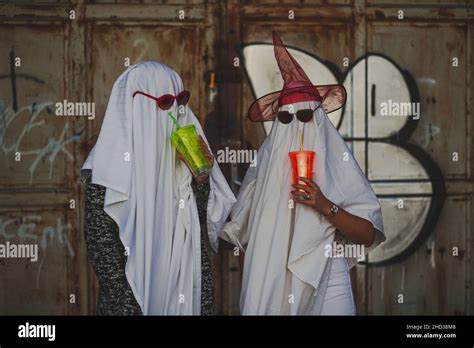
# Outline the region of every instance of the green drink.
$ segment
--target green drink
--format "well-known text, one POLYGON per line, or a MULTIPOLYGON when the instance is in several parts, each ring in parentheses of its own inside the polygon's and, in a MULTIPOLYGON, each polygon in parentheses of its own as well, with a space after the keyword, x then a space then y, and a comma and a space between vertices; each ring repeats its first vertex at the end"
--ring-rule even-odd
POLYGON ((170 138, 172 143, 183 157, 195 176, 199 176, 204 174, 208 174, 211 170, 210 164, 208 160, 205 156, 201 148, 201 144, 195 126, 193 125, 187 125, 178 129, 172 133, 170 138))

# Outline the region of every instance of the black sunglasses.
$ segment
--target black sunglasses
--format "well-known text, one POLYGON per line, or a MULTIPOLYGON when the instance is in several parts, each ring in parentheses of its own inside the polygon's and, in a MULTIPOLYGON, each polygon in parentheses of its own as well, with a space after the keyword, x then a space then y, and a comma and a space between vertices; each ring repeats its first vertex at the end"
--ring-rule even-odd
POLYGON ((304 123, 308 122, 312 120, 314 111, 315 111, 321 106, 319 105, 314 109, 305 109, 299 110, 295 113, 291 113, 288 111, 281 111, 277 113, 277 116, 280 122, 284 124, 288 124, 293 121, 294 115, 296 115, 296 118, 300 121, 304 123))

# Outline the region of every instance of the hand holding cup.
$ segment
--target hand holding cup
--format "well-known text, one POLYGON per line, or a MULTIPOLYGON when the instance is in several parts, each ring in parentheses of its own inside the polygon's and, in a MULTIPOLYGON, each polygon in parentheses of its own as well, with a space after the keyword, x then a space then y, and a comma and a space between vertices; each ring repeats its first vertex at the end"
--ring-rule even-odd
MULTIPOLYGON (((209 164, 210 168, 212 168, 214 163, 214 157, 209 148, 204 140, 201 135, 198 135, 199 143, 201 149, 203 153, 209 164)), ((203 183, 207 180, 208 176, 208 173, 204 173, 197 176, 195 176, 195 181, 199 184, 203 183)), ((184 162, 190 171, 194 174, 194 172, 182 155, 178 150, 177 153, 177 158, 184 162)))
POLYGON ((331 203, 325 196, 321 191, 319 186, 309 178, 300 177, 297 179, 305 184, 292 184, 295 190, 291 192, 294 197, 296 202, 301 204, 306 205, 312 208, 316 211, 325 216, 329 215, 331 212, 331 203))

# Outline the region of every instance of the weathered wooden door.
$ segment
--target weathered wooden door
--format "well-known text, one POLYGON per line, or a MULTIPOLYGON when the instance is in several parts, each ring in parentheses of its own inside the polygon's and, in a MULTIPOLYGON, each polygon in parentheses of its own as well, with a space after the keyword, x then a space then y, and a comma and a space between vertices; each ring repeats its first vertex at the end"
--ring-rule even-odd
POLYGON ((94 144, 99 131, 113 82, 128 65, 147 60, 157 60, 168 65, 180 73, 186 87, 192 94, 190 105, 203 123, 213 108, 206 94, 205 77, 215 64, 216 5, 202 1, 189 1, 184 4, 169 2, 165 4, 113 4, 98 1, 91 3, 75 2, 70 4, 12 5, 1 5, 0 50, 1 121, 0 128, 1 149, 0 198, 0 244, 39 244, 39 258, 37 262, 26 259, 0 258, 0 314, 67 314, 94 313, 97 285, 94 273, 88 264, 83 237, 83 186, 78 175, 87 154, 94 144), (75 102, 95 102, 95 117, 56 117, 55 104, 64 100, 75 102))

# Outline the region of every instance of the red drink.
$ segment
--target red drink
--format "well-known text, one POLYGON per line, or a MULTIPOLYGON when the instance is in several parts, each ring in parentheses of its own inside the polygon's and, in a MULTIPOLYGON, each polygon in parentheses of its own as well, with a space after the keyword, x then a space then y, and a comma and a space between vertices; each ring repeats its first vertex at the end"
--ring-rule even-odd
MULTIPOLYGON (((297 177, 303 177, 312 180, 313 169, 313 165, 316 153, 313 151, 295 151, 289 153, 291 163, 292 171, 292 179, 294 185, 298 183, 297 177)), ((304 183, 300 181, 300 184, 306 184, 304 183)))

